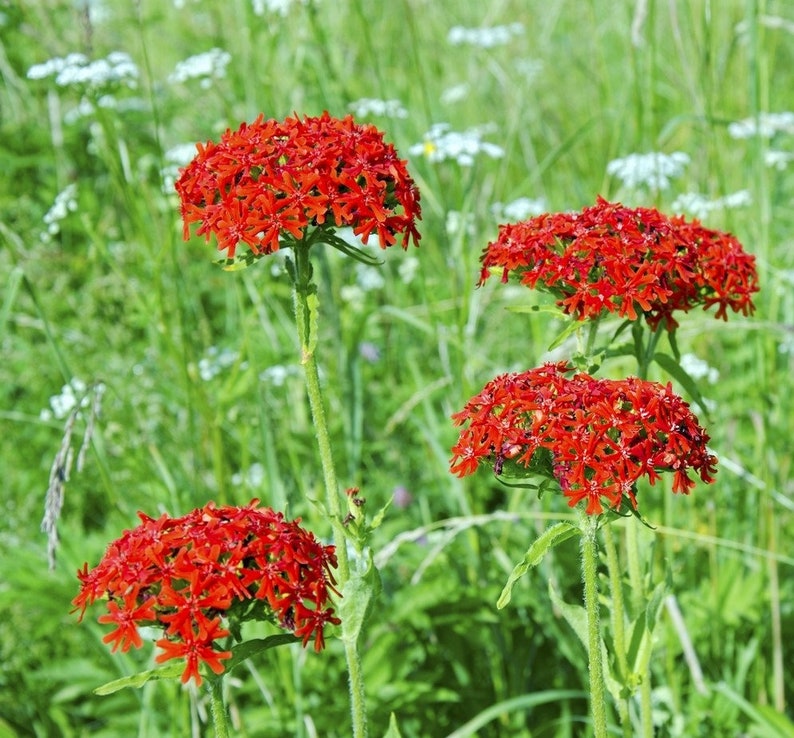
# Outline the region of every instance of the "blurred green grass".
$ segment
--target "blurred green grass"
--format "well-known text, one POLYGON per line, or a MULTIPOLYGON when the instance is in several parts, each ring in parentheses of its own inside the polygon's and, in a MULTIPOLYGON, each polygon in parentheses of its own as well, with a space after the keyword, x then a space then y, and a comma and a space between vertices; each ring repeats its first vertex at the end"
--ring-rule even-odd
MULTIPOLYGON (((747 188, 751 205, 710 212, 705 224, 732 231, 757 258, 762 287, 754 317, 684 316, 678 342, 720 371, 719 382, 701 388, 714 405, 709 424, 714 452, 725 459, 716 484, 679 499, 660 486, 641 491, 644 517, 665 527, 648 542, 649 577, 670 577, 709 684, 726 683, 733 691, 696 692, 674 629, 666 622, 653 666, 661 735, 792 735, 749 715, 733 692, 754 705, 790 706, 792 611, 792 346, 792 170, 764 164, 767 149, 792 150, 792 131, 737 141, 727 133, 730 122, 794 108, 792 12, 785 2, 665 3, 627 3, 499 0, 486 7, 474 2, 323 0, 259 16, 247 0, 79 3, 52 1, 0 4, 0 269, 1 273, 0 466, 5 483, 0 528, 0 717, 0 736, 187 735, 206 709, 203 695, 159 685, 105 699, 90 695, 92 687, 147 664, 151 654, 109 655, 91 613, 80 626, 69 613, 77 566, 97 560, 107 542, 135 523, 135 511, 181 513, 210 499, 239 503, 256 496, 328 534, 310 499, 320 497, 321 477, 299 374, 288 281, 267 259, 242 273, 226 274, 213 265, 214 245, 182 241, 176 197, 163 192, 160 171, 169 148, 212 138, 258 115, 345 114, 358 98, 398 99, 409 115, 371 118, 406 158, 421 188, 424 216, 419 250, 383 252, 385 286, 350 297, 356 268, 330 252, 320 257, 322 352, 337 460, 344 485, 359 485, 374 511, 403 486, 413 500, 404 508, 392 507, 376 543, 383 548, 401 534, 453 517, 508 511, 521 519, 433 529, 398 548, 383 571, 384 593, 364 641, 374 735, 385 732, 390 711, 397 712, 403 736, 446 736, 496 703, 543 690, 581 690, 586 683, 584 653, 548 602, 547 578, 574 602, 579 596, 576 551, 565 549, 517 587, 511 607, 498 613, 493 606, 509 571, 550 516, 568 514, 560 501, 502 488, 485 474, 462 483, 447 472, 448 450, 456 436, 448 417, 497 372, 537 365, 560 326, 544 317, 508 312, 510 305, 543 302, 544 297, 490 284, 477 290, 478 256, 497 230, 491 206, 521 197, 543 198, 549 210, 579 209, 601 195, 669 211, 676 196, 692 190, 714 199, 747 188), (61 440, 62 420, 40 420, 40 412, 73 376, 108 385, 95 445, 85 470, 68 481, 57 572, 46 571, 46 543, 39 529, 50 464, 61 440), (127 108, 104 108, 71 124, 65 119, 81 99, 76 90, 25 77, 30 66, 77 50, 96 60, 115 50, 127 51, 141 70, 139 88, 112 92, 127 108), (605 173, 610 159, 644 151, 686 152, 692 161, 667 192, 630 192, 605 173), (490 125, 483 138, 504 148, 504 157, 478 156, 472 167, 407 155, 433 125, 443 121, 455 132, 490 125), (167 82, 177 62, 217 46, 232 54, 225 76, 204 89, 197 80, 167 82), (448 43, 450 27, 491 27, 522 23, 508 44, 486 48, 448 43), (47 242, 43 217, 69 182, 77 184, 77 205, 47 242), (234 354, 232 363, 206 381, 200 369, 224 348, 234 354), (273 366, 286 368, 282 385, 261 375, 273 366), (450 211, 461 214, 470 229, 448 229, 450 211), (451 103, 444 91, 466 84, 464 98, 451 103), (411 281, 399 272, 414 257, 419 265, 411 281)), ((341 653, 334 645, 322 657, 289 650, 234 676, 232 704, 243 735, 344 736, 348 714, 341 653)), ((477 730, 480 736, 569 736, 586 734, 587 701, 571 696, 505 713, 477 730)))

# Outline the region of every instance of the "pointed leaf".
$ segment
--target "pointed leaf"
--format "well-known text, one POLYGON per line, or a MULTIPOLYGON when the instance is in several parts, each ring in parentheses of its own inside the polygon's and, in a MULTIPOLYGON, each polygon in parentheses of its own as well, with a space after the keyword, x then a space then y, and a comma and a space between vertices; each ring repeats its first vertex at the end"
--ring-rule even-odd
POLYGON ((232 648, 232 657, 228 660, 224 662, 225 672, 229 671, 242 662, 262 652, 281 645, 289 644, 300 642, 300 639, 291 633, 280 633, 264 638, 248 640, 237 645, 232 648))
POLYGON ((580 532, 578 527, 569 522, 561 522, 549 527, 530 547, 521 562, 513 569, 497 602, 497 608, 502 610, 510 601, 513 587, 518 580, 527 573, 529 569, 539 564, 549 549, 570 538, 580 532))
POLYGON ((339 608, 339 616, 342 621, 342 638, 349 643, 354 643, 358 638, 364 623, 381 588, 380 576, 372 558, 372 553, 367 551, 368 559, 366 569, 361 573, 354 573, 345 584, 342 590, 342 597, 339 608))
POLYGON ((389 726, 384 738, 402 738, 401 734, 398 727, 396 717, 393 711, 390 716, 389 726))
POLYGON ((98 695, 106 695, 111 694, 128 687, 136 688, 140 688, 148 681, 152 680, 180 678, 185 668, 184 662, 180 660, 155 669, 143 671, 123 678, 112 681, 94 689, 93 692, 98 695))
POLYGON ((547 351, 551 351, 559 346, 573 333, 579 328, 581 328, 581 322, 572 319, 571 322, 561 331, 548 347, 547 351))

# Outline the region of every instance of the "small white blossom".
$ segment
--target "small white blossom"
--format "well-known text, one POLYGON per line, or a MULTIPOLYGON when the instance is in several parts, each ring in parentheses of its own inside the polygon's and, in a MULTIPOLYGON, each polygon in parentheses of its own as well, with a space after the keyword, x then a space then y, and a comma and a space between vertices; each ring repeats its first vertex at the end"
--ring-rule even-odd
POLYGON ((42 235, 42 240, 48 242, 56 235, 60 232, 60 223, 69 213, 77 210, 77 184, 71 183, 59 193, 56 196, 52 206, 43 217, 43 221, 46 227, 46 231, 42 235))
POLYGON ((263 370, 259 375, 259 380, 264 383, 276 387, 280 387, 284 385, 288 378, 300 375, 300 368, 295 365, 273 365, 263 370))
POLYGON ((441 162, 452 158, 461 166, 472 166, 476 155, 482 153, 492 158, 500 158, 504 156, 504 149, 498 145, 482 140, 482 133, 490 128, 476 127, 463 132, 451 131, 449 125, 445 123, 439 123, 433 125, 422 143, 413 144, 409 149, 410 154, 416 156, 422 154, 432 162, 441 162))
POLYGON ((278 13, 282 16, 286 16, 293 5, 308 5, 311 0, 252 0, 252 5, 255 15, 262 16, 267 12, 274 13, 278 13))
POLYGON ((403 283, 408 284, 413 281, 421 262, 416 257, 410 256, 406 256, 400 260, 400 264, 398 268, 398 274, 403 283))
POLYGON ((352 111, 355 117, 366 117, 370 115, 381 116, 386 116, 396 118, 408 118, 408 112, 397 99, 384 100, 371 98, 362 98, 349 104, 348 108, 352 111))
POLYGON ((675 152, 671 154, 657 152, 641 154, 635 153, 610 161, 607 166, 607 173, 620 179, 624 187, 633 190, 644 188, 655 190, 665 190, 669 188, 671 178, 680 176, 690 161, 690 157, 682 152, 675 152))
POLYGON ((263 465, 258 462, 253 462, 246 472, 241 471, 232 475, 231 481, 234 486, 245 486, 253 488, 261 487, 265 479, 265 470, 263 465))
POLYGON ((511 39, 524 34, 524 26, 520 23, 511 23, 513 24, 479 28, 468 28, 461 26, 454 26, 449 30, 447 38, 448 42, 453 45, 461 45, 465 44, 485 48, 491 48, 509 43, 511 39))
MULTIPOLYGON (((206 353, 206 356, 199 360, 198 365, 199 374, 202 380, 207 381, 211 380, 236 363, 239 357, 238 353, 229 349, 219 349, 215 346, 210 346, 206 353)), ((247 362, 243 362, 240 368, 245 368, 247 362)))
POLYGON ((547 204, 543 198, 532 199, 527 197, 521 197, 506 204, 499 202, 495 202, 491 207, 491 212, 495 219, 500 222, 519 222, 527 219, 547 212, 547 204))
POLYGON ((65 418, 79 403, 81 408, 89 407, 91 399, 87 391, 87 384, 78 378, 72 378, 69 383, 62 387, 60 394, 52 396, 49 400, 50 408, 40 411, 40 419, 46 421, 65 418))
POLYGON ((543 62, 539 59, 527 58, 523 58, 516 61, 516 70, 524 77, 527 82, 533 82, 542 73, 544 66, 543 62))
POLYGON ((57 85, 62 87, 75 86, 96 89, 112 84, 123 84, 130 88, 136 88, 139 76, 138 68, 127 53, 116 51, 109 54, 106 58, 90 61, 84 54, 72 53, 62 58, 57 57, 40 64, 32 66, 27 73, 28 79, 42 79, 53 76, 57 85))
POLYGON ((356 276, 356 283, 362 291, 367 292, 381 289, 385 286, 385 281, 380 270, 376 267, 357 262, 355 266, 356 276))
POLYGON ((765 163, 768 167, 777 169, 779 171, 785 170, 790 162, 794 159, 794 155, 793 153, 780 150, 769 150, 764 153, 764 159, 765 163))
POLYGON ((764 138, 771 138, 778 133, 794 134, 794 112, 783 112, 779 113, 761 113, 757 118, 753 117, 734 122, 728 125, 728 134, 735 139, 744 139, 753 138, 756 134, 764 138))
POLYGON ((466 98, 470 91, 470 85, 467 83, 462 83, 448 88, 443 91, 440 98, 443 104, 454 104, 466 98))
POLYGON ((699 193, 690 192, 679 195, 673 202, 671 206, 672 210, 677 213, 683 213, 700 220, 705 219, 712 211, 742 207, 752 203, 752 196, 748 190, 741 190, 716 199, 710 199, 699 193))
POLYGON ((695 380, 705 379, 711 384, 715 384, 719 379, 719 371, 715 368, 711 367, 706 361, 691 353, 687 353, 680 356, 680 365, 689 376, 695 380))
POLYGON ((191 79, 199 79, 201 88, 208 89, 212 84, 213 80, 225 77, 227 66, 231 60, 231 55, 227 52, 216 47, 206 52, 192 56, 178 63, 173 72, 167 77, 169 83, 176 84, 183 83, 191 79))
POLYGON ((454 236, 460 233, 461 234, 472 236, 476 233, 474 213, 468 213, 464 214, 457 211, 448 211, 446 218, 446 231, 449 236, 454 236))

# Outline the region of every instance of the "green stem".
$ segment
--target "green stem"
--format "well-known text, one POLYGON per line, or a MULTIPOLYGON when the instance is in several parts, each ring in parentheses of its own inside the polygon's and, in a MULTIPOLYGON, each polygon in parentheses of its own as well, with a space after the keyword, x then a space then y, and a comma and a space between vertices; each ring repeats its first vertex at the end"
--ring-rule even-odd
MULTIPOLYGON (((311 235, 308 240, 296 243, 294 247, 295 261, 294 275, 296 320, 302 355, 301 361, 304 367, 307 392, 314 424, 323 474, 327 507, 332 526, 338 564, 337 575, 339 588, 343 589, 345 584, 350 578, 350 570, 337 475, 334 463, 315 351, 317 341, 316 328, 316 286, 313 282, 309 251, 312 239, 311 235)), ((357 637, 351 636, 347 630, 347 622, 343 619, 341 625, 348 671, 353 729, 353 738, 365 738, 368 734, 364 686, 357 637)))
POLYGON ((590 697, 595 738, 607 738, 607 732, 605 682, 603 670, 599 621, 599 609, 597 579, 597 542, 596 538, 598 518, 582 512, 583 519, 581 523, 582 535, 581 548, 585 606, 587 617, 590 697))
POLYGON ((620 674, 627 697, 618 703, 618 710, 624 738, 632 738, 629 708, 629 681, 630 677, 625 640, 625 609, 621 579, 622 571, 618 556, 617 549, 610 525, 604 525, 603 532, 612 601, 611 609, 613 640, 620 674))
POLYGON ((216 738, 228 738, 229 734, 229 730, 227 712, 223 697, 223 681, 222 676, 210 679, 210 695, 211 711, 216 738))

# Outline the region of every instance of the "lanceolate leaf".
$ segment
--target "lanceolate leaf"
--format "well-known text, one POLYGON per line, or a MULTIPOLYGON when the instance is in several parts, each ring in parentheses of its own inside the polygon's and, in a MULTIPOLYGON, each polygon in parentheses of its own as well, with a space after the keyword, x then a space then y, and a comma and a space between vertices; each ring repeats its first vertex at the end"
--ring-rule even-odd
POLYGON ((224 662, 225 671, 227 672, 242 662, 264 651, 277 646, 299 642, 301 640, 291 633, 280 633, 265 638, 253 639, 244 642, 237 645, 232 648, 232 656, 229 660, 224 662))
POLYGON ((519 579, 526 574, 529 569, 537 565, 543 558, 549 549, 579 533, 579 528, 572 523, 562 522, 549 527, 530 547, 522 560, 513 570, 497 602, 497 608, 502 609, 508 604, 511 598, 512 588, 519 579))
POLYGON ((184 662, 180 660, 155 669, 143 671, 136 674, 112 681, 94 689, 94 693, 98 695, 109 695, 127 687, 138 688, 142 687, 145 683, 151 680, 179 678, 185 669, 184 662))
POLYGON ((391 713, 390 717, 389 726, 384 738, 402 738, 401 734, 398 727, 396 718, 394 713, 391 713))
POLYGON ((677 380, 686 391, 700 407, 708 417, 708 409, 696 383, 674 358, 666 354, 656 352, 653 358, 656 363, 676 380, 677 380))

